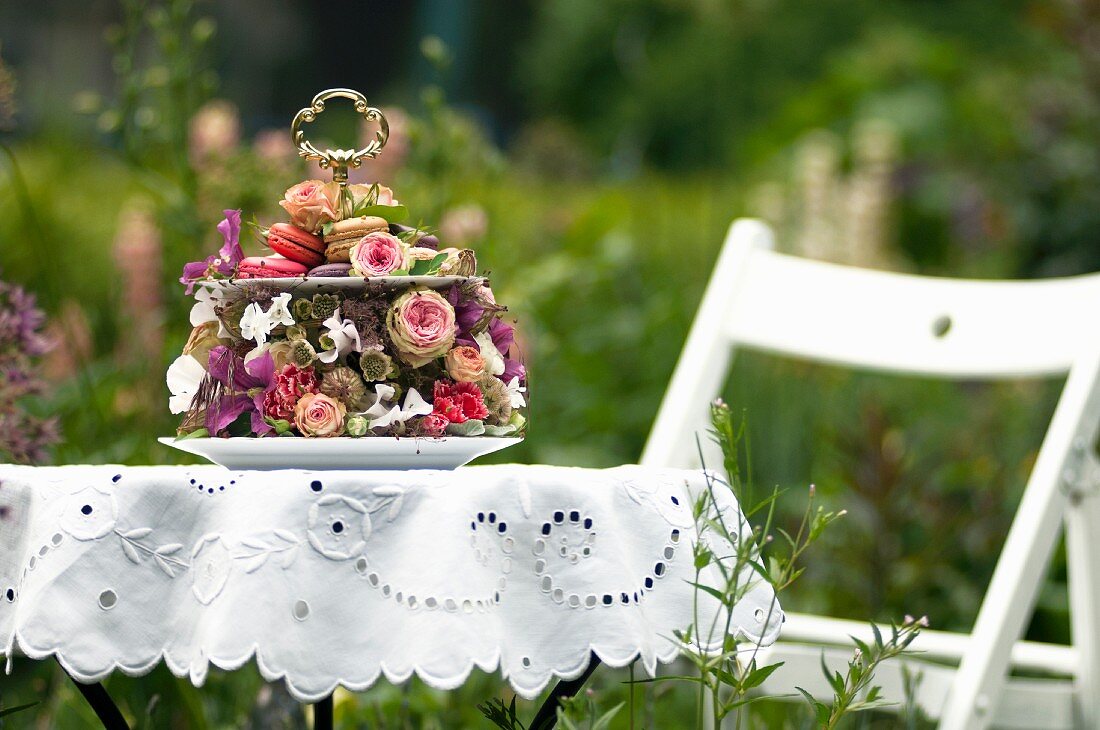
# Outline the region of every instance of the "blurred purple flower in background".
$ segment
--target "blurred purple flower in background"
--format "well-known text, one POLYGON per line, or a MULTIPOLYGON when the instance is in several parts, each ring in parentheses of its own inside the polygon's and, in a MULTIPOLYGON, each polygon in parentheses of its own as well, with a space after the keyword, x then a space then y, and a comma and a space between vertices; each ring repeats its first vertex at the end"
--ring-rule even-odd
POLYGON ((50 446, 59 440, 58 421, 54 418, 42 418, 27 412, 28 399, 43 392, 47 386, 39 376, 37 359, 51 349, 52 343, 41 333, 46 317, 37 307, 35 297, 19 287, 0 280, 0 451, 10 462, 25 464, 42 463, 48 459, 50 446))

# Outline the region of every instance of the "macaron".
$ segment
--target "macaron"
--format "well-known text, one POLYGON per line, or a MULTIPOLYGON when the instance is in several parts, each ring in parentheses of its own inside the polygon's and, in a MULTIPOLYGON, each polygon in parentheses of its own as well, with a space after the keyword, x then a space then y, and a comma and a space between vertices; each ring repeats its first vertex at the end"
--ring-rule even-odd
POLYGON ((366 235, 380 231, 389 232, 389 224, 385 219, 375 216, 363 216, 359 217, 344 219, 333 224, 329 233, 323 237, 326 247, 325 256, 328 262, 333 263, 339 262, 344 263, 350 262, 350 250, 366 235))
POLYGON ((287 259, 281 256, 270 256, 268 257, 245 257, 238 266, 237 278, 241 279, 262 278, 287 278, 303 276, 307 273, 308 269, 306 265, 287 259))
POLYGON ((325 243, 321 238, 289 223, 276 223, 270 227, 267 240, 269 246, 275 253, 279 254, 292 261, 311 267, 319 266, 325 259, 325 243))
MULTIPOLYGON (((421 234, 409 243, 414 246, 427 249, 438 250, 439 246, 439 240, 434 234, 421 234)), ((391 233, 394 235, 416 230, 412 227, 395 223, 391 223, 389 228, 391 233)))
POLYGON ((308 272, 307 277, 345 277, 350 276, 350 272, 353 266, 349 263, 326 263, 312 269, 308 272))

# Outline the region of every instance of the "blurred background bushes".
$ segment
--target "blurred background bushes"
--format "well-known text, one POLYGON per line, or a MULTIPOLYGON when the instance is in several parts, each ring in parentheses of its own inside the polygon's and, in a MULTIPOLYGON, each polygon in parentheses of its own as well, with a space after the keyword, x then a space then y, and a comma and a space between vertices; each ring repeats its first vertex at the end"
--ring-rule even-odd
MULTIPOLYGON (((49 387, 32 408, 62 418, 55 462, 170 463, 181 457, 153 441, 173 430, 162 373, 186 339, 188 304, 175 280, 182 265, 215 249, 222 209, 239 207, 263 224, 276 220, 282 189, 310 174, 289 145, 288 120, 322 88, 350 85, 386 111, 394 132, 384 155, 357 175, 391 184, 410 211, 449 242, 471 245, 516 318, 532 374, 532 427, 528 441, 500 459, 603 467, 637 459, 728 225, 736 215, 762 216, 776 227, 783 250, 844 263, 932 274, 988 278, 1068 275, 1100 268, 1100 8, 1093 2, 953 2, 740 0, 500 0, 390 4, 161 0, 58 1, 35 5, 0 4, 0 140, 13 153, 0 170, 0 272, 38 295, 57 345, 44 365, 49 387), (334 36, 334 26, 358 28, 351 37, 334 36)), ((725 396, 748 414, 756 483, 790 489, 795 512, 808 482, 850 515, 811 561, 808 576, 787 599, 790 609, 878 619, 927 614, 936 628, 967 629, 972 621, 1053 406, 1057 382, 945 383, 859 374, 748 353, 739 357, 725 396)), ((237 726, 285 700, 249 669, 196 691, 159 670, 150 680, 111 679, 131 715, 161 726, 237 726)), ((483 676, 462 692, 444 696, 416 684, 341 698, 341 712, 381 727, 475 725, 474 704, 502 688, 483 676)), ((46 695, 36 720, 43 727, 80 727, 87 714, 54 673, 23 661, 3 701, 46 695)), ((1064 570, 1059 556, 1028 637, 1067 640, 1064 570)), ((343 147, 370 131, 335 110, 316 126, 343 147)), ((619 696, 622 676, 604 671, 596 691, 619 696)), ((673 716, 688 697, 657 703, 673 716)), ((645 711, 661 726, 651 691, 645 711)))

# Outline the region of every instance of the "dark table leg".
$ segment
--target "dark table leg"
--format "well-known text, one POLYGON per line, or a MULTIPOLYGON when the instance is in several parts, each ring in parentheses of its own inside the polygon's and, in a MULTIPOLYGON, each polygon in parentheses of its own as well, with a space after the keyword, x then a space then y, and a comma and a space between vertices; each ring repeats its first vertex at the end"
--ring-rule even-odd
POLYGON ((581 689, 601 663, 600 659, 593 653, 590 657, 588 666, 580 676, 572 680, 563 680, 558 682, 551 691, 549 696, 540 708, 530 726, 530 730, 551 730, 555 727, 557 720, 557 710, 563 700, 575 696, 581 689))
POLYGON ((92 708, 106 730, 130 730, 128 725, 120 710, 100 683, 84 684, 78 681, 66 672, 84 698, 92 708))
POLYGON ((332 730, 333 726, 333 698, 331 695, 323 699, 313 705, 314 711, 314 730, 332 730))

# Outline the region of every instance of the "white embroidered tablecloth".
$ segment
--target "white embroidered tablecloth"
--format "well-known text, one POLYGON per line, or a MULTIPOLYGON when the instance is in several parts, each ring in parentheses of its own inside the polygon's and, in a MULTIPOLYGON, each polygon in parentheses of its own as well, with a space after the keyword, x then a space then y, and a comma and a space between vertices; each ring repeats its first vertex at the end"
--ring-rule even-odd
MULTIPOLYGON (((163 660, 172 672, 201 685, 211 664, 233 670, 254 657, 265 679, 284 678, 294 697, 315 702, 339 686, 361 691, 380 677, 399 683, 415 672, 430 685, 448 689, 460 685, 474 667, 501 673, 521 696, 533 697, 553 679, 579 676, 593 652, 609 665, 622 666, 638 656, 649 673, 679 654, 672 635, 693 621, 692 499, 707 485, 701 472, 623 467, 605 470, 539 466, 466 467, 452 472, 232 472, 219 467, 0 467, 0 653, 57 658, 75 678, 90 683, 116 670, 141 675, 163 660)), ((732 630, 765 645, 775 640, 783 619, 769 586, 761 583, 736 607, 732 630)), ((745 524, 728 489, 714 490, 729 524, 745 524)), ((714 616, 714 600, 701 593, 701 617, 714 616)), ((717 568, 705 571, 702 582, 718 585, 717 568)), ((728 556, 729 544, 711 548, 728 556)))

